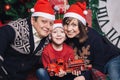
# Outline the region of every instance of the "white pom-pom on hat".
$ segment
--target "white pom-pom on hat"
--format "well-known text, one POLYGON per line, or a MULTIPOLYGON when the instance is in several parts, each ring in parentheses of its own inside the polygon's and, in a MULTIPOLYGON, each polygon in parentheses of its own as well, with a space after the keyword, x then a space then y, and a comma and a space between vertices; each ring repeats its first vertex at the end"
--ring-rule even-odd
POLYGON ((87 15, 88 13, 87 9, 86 11, 85 9, 83 12, 84 15, 87 15))
POLYGON ((70 5, 66 5, 66 9, 69 9, 70 5))
POLYGON ((59 11, 59 7, 56 5, 55 4, 54 9, 57 11, 59 11))
POLYGON ((33 12, 31 16, 41 16, 48 19, 55 20, 55 18, 54 11, 49 1, 47 0, 37 0, 37 1, 34 6, 31 10, 31 12, 33 12))
POLYGON ((35 11, 34 8, 31 8, 30 11, 33 12, 35 11))

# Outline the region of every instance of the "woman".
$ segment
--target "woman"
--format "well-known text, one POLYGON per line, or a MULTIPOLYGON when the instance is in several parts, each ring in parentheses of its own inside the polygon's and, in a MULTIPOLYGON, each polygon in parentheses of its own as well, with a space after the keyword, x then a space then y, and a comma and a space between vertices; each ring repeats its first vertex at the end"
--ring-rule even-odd
MULTIPOLYGON (((88 56, 87 58, 89 59, 91 64, 92 64, 93 68, 97 69, 102 72, 105 73, 109 74, 110 79, 113 80, 120 80, 120 73, 119 75, 120 69, 120 51, 115 49, 113 46, 106 41, 105 37, 102 36, 93 29, 88 27, 86 21, 85 17, 86 11, 86 2, 83 0, 79 1, 81 2, 76 2, 76 3, 71 5, 71 6, 64 15, 63 24, 65 31, 66 34, 68 38, 66 41, 66 42, 70 44, 75 48, 77 48, 77 51, 78 55, 82 55, 88 56), (81 52, 85 50, 86 50, 83 54, 81 52), (89 52, 90 50, 90 54, 89 56, 89 52)), ((78 77, 77 77, 76 80, 80 78, 78 77)), ((85 56, 81 56, 83 57, 85 56)))

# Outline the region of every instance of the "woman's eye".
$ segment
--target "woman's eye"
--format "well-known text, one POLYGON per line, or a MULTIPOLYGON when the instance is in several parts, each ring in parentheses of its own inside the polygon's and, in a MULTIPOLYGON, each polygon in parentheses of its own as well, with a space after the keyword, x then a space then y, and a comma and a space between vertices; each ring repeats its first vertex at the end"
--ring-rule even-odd
POLYGON ((72 24, 72 26, 77 26, 77 24, 72 24))

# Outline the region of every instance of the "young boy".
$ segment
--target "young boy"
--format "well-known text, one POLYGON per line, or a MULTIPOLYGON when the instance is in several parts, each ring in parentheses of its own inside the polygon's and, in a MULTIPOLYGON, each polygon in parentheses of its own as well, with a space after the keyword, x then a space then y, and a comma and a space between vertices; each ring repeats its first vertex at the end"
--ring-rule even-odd
MULTIPOLYGON (((66 76, 66 72, 63 70, 59 70, 61 71, 57 74, 54 75, 56 76, 49 77, 47 71, 45 70, 48 66, 48 64, 53 63, 57 63, 55 62, 59 59, 64 59, 65 63, 66 62, 70 59, 74 59, 74 52, 72 48, 64 43, 64 42, 66 38, 66 36, 62 25, 62 21, 60 20, 55 20, 55 22, 53 26, 53 29, 49 37, 51 41, 52 42, 48 44, 44 49, 42 55, 42 59, 43 65, 45 69, 40 68, 40 69, 37 70, 37 75, 40 80, 51 80, 49 79, 54 80, 73 80, 75 76, 71 74, 67 74, 66 76)), ((83 80, 85 79, 80 79, 83 80)))

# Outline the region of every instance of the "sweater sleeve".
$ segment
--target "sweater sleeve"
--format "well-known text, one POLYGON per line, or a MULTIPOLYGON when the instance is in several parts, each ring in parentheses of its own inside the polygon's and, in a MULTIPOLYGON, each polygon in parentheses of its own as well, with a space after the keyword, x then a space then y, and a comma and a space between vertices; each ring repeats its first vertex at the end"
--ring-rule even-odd
POLYGON ((3 65, 5 52, 9 46, 12 41, 13 43, 14 38, 14 34, 15 34, 14 30, 9 26, 4 26, 0 28, 0 74, 3 80, 4 78, 6 80, 6 79, 8 76, 8 74, 6 70, 3 65))
POLYGON ((102 72, 104 72, 104 67, 106 63, 105 60, 106 62, 105 57, 105 53, 106 55, 105 50, 105 43, 104 43, 102 35, 100 35, 96 32, 94 31, 90 33, 89 32, 89 37, 88 42, 90 46, 90 54, 89 58, 91 61, 93 68, 95 68, 101 71, 102 72))
POLYGON ((12 27, 11 27, 7 25, 0 28, 0 61, 4 61, 4 54, 8 47, 13 41, 14 40, 15 32, 12 27))

